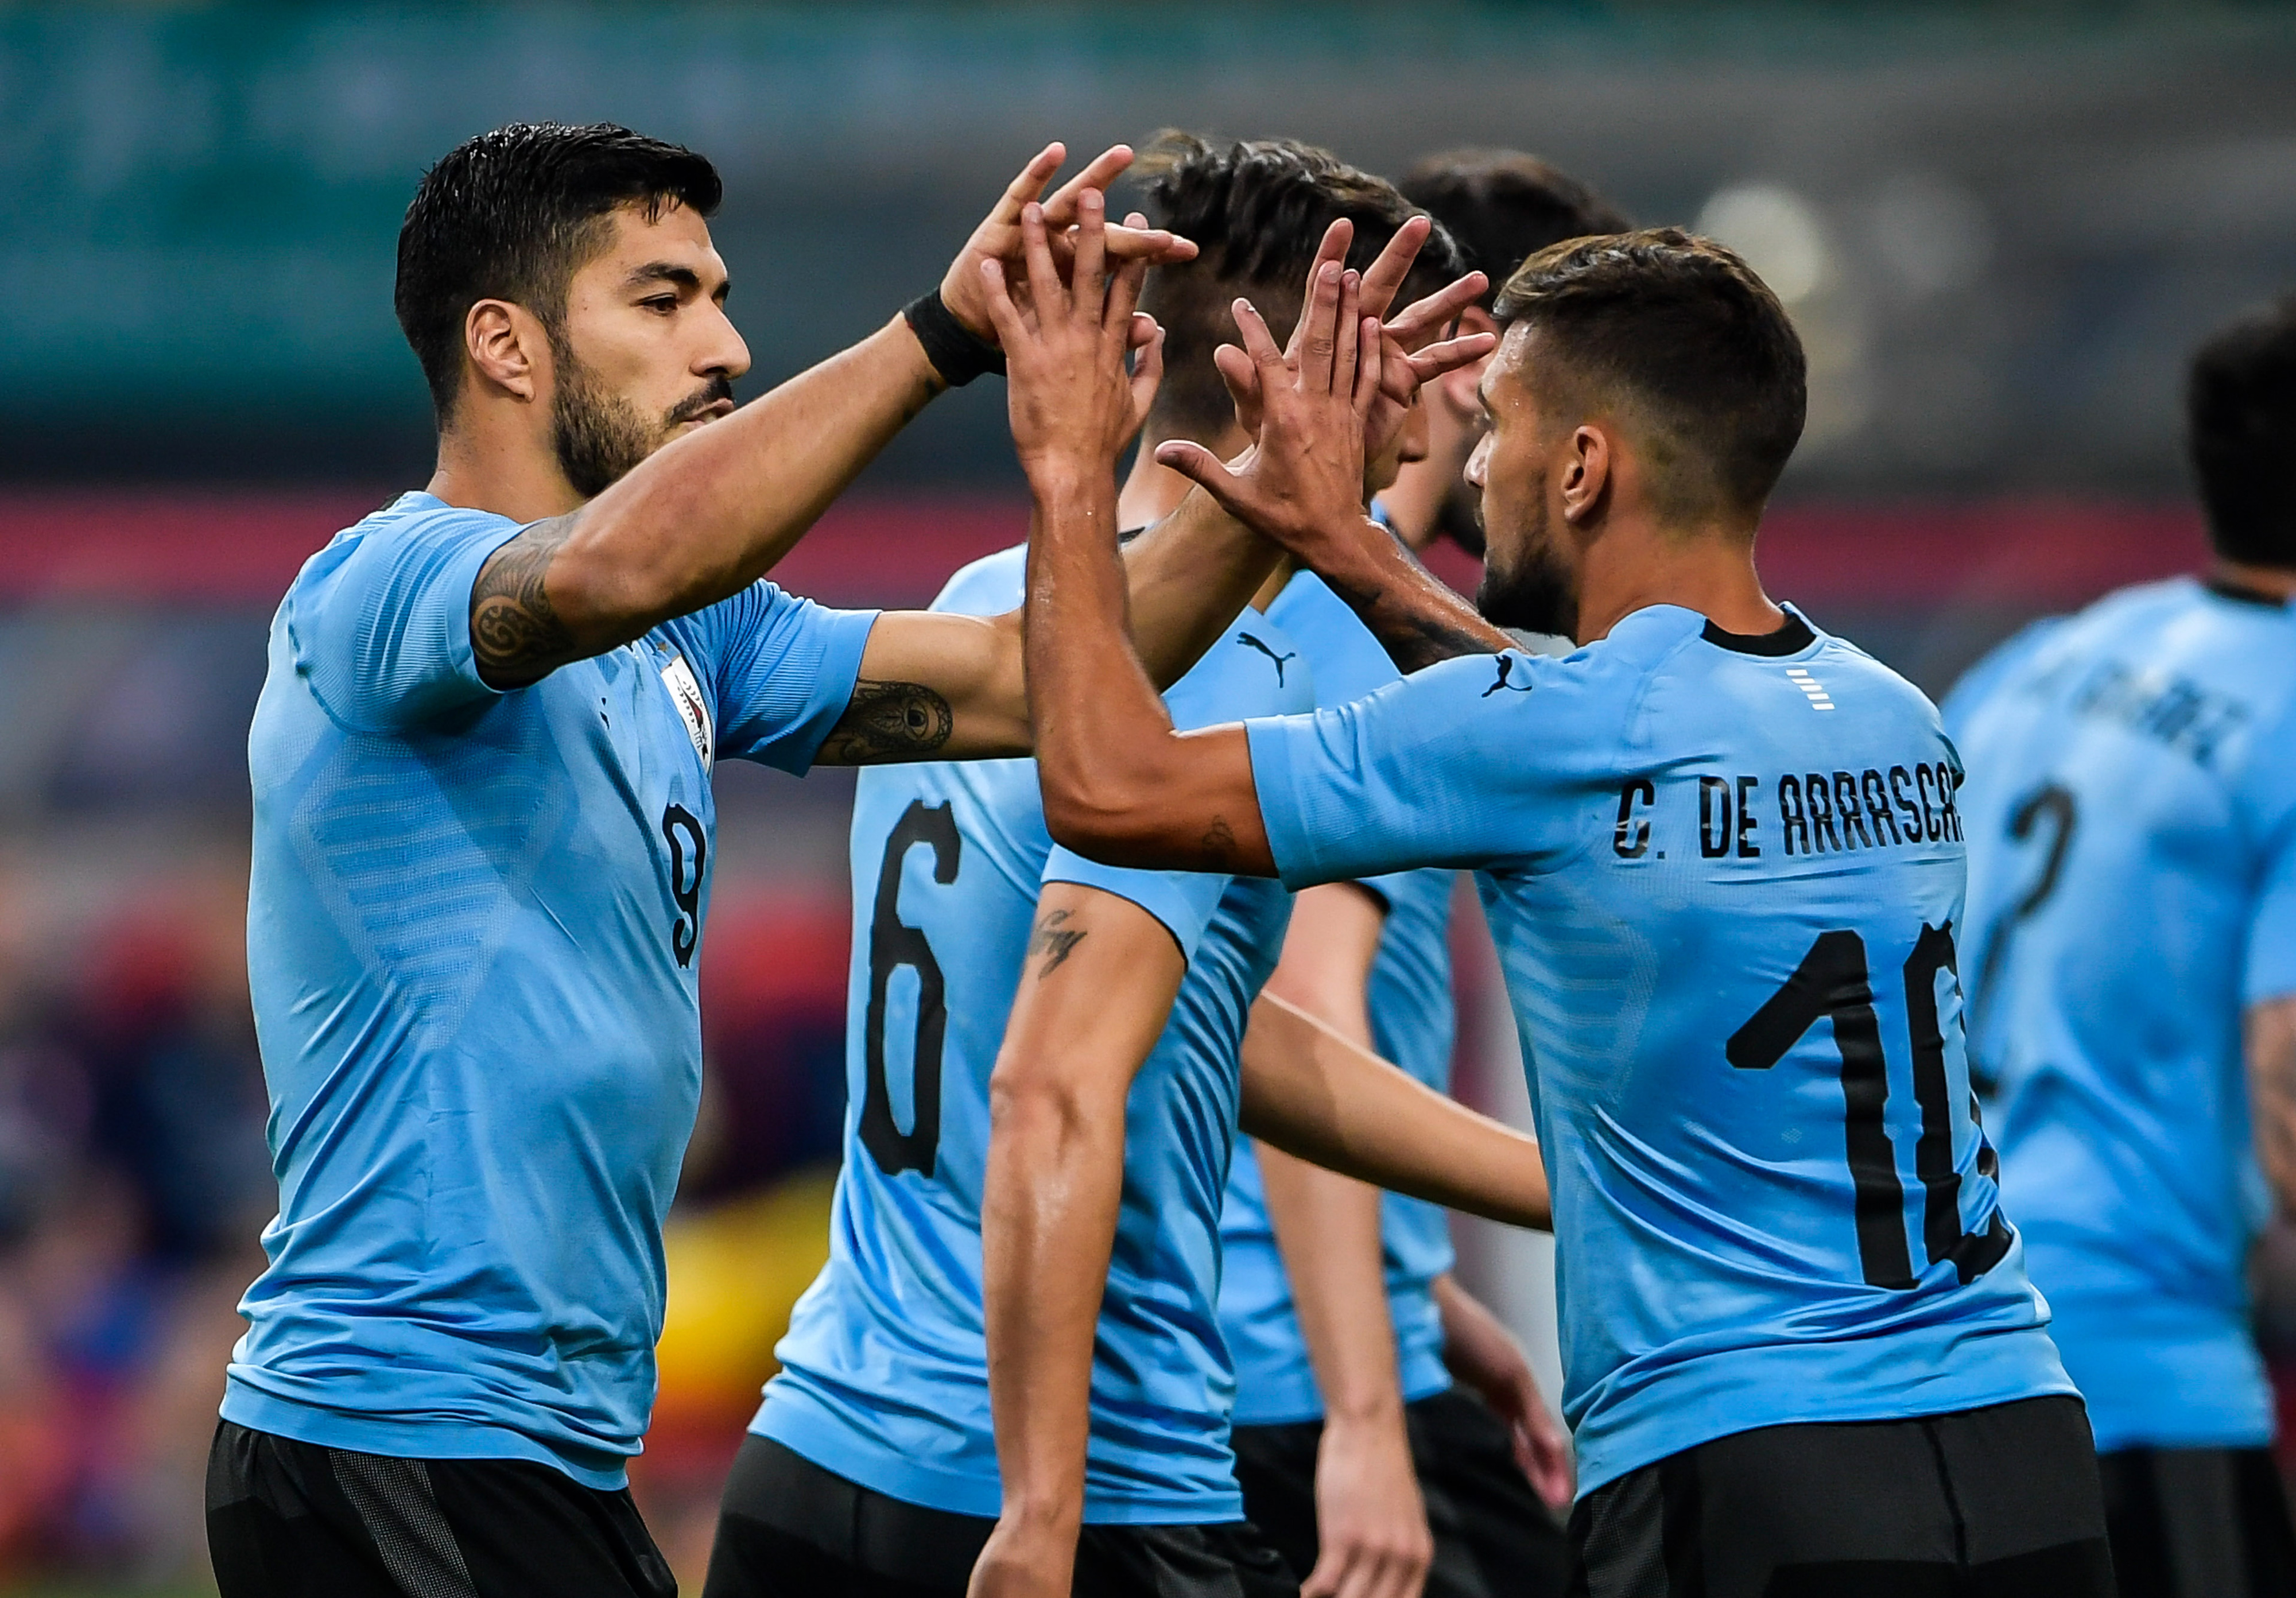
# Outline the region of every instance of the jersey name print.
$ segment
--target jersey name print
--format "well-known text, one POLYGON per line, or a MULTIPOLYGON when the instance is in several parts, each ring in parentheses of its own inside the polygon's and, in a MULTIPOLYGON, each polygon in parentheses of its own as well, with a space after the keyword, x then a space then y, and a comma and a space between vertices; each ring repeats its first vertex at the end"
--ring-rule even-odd
POLYGON ((2075 617, 2032 627, 1972 669, 1947 709, 1971 775, 1964 804, 1972 856, 1968 952, 1974 1061, 1997 1080, 2005 1200, 2026 1236, 2033 1276, 2057 1314, 2052 1331, 2088 1404, 2099 1448, 2261 1446, 2274 1433, 2271 1391, 2250 1331, 2246 1256, 2269 1206, 2254 1153, 2240 1028, 2243 1008, 2296 992, 2296 619, 2284 606, 2180 580, 2120 592, 2075 617))
MULTIPOLYGON (((1129 1093, 1120 1211, 1095 1344, 1084 1517, 1091 1522, 1190 1523, 1240 1517, 1227 1429, 1234 1378, 1213 1315, 1220 1267, 1217 1225, 1236 1117, 1239 1050, 1247 1012, 1279 949, 1291 898, 1275 882, 1103 867, 1054 847, 1045 827, 1034 761, 927 762, 864 772, 856 792, 850 860, 857 912, 848 1012, 846 1157, 833 1202, 830 1262, 798 1305, 753 1430, 847 1479, 903 1501, 963 1515, 996 1516, 1001 1504, 988 1390, 982 1306, 980 1204, 989 1144, 988 1084, 1029 948, 1041 884, 1076 882, 1129 899, 1161 921, 1189 961, 1169 1020, 1129 1093)), ((1312 703, 1312 676, 1281 628, 1250 612, 1167 696, 1176 723, 1189 727, 1312 703)), ((1020 602, 1026 552, 1016 548, 977 562, 952 578, 936 609, 992 615, 1020 602)))
POLYGON ((1496 693, 1490 658, 1448 661, 1337 710, 1247 725, 1255 777, 1275 861, 1291 886, 1429 865, 1472 867, 1501 957, 1554 1197, 1567 1415, 1578 1438, 1581 1492, 1705 1440, 1767 1425, 1917 1416, 2071 1389, 2047 1338, 1969 1086, 1958 976, 1965 859, 1955 793, 1959 764, 1928 701, 1892 672, 1795 616, 1770 636, 1739 639, 1674 606, 1630 614, 1604 639, 1561 660, 1516 655, 1496 693), (1822 684, 1833 710, 1812 715, 1803 680, 1822 684))

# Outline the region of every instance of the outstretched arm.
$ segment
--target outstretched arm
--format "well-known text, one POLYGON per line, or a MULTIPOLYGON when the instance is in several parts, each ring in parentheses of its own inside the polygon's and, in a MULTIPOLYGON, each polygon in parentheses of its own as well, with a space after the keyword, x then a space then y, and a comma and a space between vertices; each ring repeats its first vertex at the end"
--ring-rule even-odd
POLYGON ((2296 996, 2265 1001, 2251 1007, 2244 1017, 2244 1034, 2259 1160, 2282 1214, 2296 1217, 2296 996))
MULTIPOLYGON (((1434 1550, 1410 1450, 1385 1274, 1381 1191, 1262 1143, 1255 1147, 1266 1203, 1324 1415, 1316 1456, 1314 1495, 1318 1549, 1316 1565, 1302 1582, 1302 1598, 1406 1598, 1419 1592, 1434 1550)), ((1373 1046, 1366 989, 1386 920, 1382 901, 1356 883, 1334 883, 1307 889, 1299 897, 1279 963, 1265 990, 1304 1009, 1361 1049, 1373 1046)))
POLYGON ((1004 1505, 997 1526, 973 1573, 972 1593, 1005 1598, 1068 1594, 1083 1503, 1094 1339, 1121 1198, 1127 1098, 1134 1078, 1161 1032, 1186 966, 1175 938, 1146 910, 1119 897, 1081 885, 1053 883, 1044 888, 1016 999, 990 1085, 992 1134, 982 1207, 983 1290, 990 1392, 1004 1505))
POLYGON ((1552 1202, 1537 1140, 1442 1095, 1280 998, 1263 993, 1251 1012, 1242 1052, 1242 1128, 1251 1135, 1326 1168, 1395 1192, 1517 1226, 1549 1229, 1552 1202))
MULTIPOLYGON (((569 661, 598 654, 641 635, 654 625, 734 594, 770 570, 870 460, 945 385, 906 319, 899 316, 866 340, 792 379, 730 416, 668 445, 582 508, 534 525, 502 546, 481 570, 471 596, 472 636, 480 676, 497 689, 526 685, 569 661)), ((1050 145, 1021 173, 960 255, 942 295, 950 314, 982 340, 992 336, 976 268, 1018 252, 1020 207, 1035 201, 1064 157, 1062 145, 1050 145)), ((1119 145, 1103 153, 1043 206, 1054 229, 1069 225, 1082 191, 1104 187, 1132 159, 1119 145)), ((1103 248, 1124 258, 1185 258, 1193 247, 1160 232, 1115 229, 1103 248)))

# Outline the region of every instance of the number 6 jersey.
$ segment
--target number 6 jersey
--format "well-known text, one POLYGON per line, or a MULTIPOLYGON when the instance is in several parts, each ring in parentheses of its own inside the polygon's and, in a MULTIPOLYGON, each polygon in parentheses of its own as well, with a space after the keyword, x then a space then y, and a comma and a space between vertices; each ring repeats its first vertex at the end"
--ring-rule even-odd
POLYGON ((1578 1438, 1580 1492, 1708 1439, 1767 1425, 1911 1417, 2070 1390, 1997 1197, 1992 1153, 1972 1112, 1956 972, 1964 878, 1956 759, 1927 700, 1891 671, 1792 614, 1776 634, 1738 637, 1676 606, 1631 614, 1604 639, 1560 660, 1511 652, 1447 661, 1340 709, 1248 725, 1254 775, 1275 860, 1292 888, 1429 865, 1475 867, 1519 1030, 1554 1204, 1567 1414, 1578 1438))
MULTIPOLYGON (((1002 1507, 988 1387, 981 1276, 980 1200, 989 1146, 988 1082, 1006 1028, 1042 882, 1076 882, 1131 900, 1169 930, 1189 963, 1170 1016, 1128 1096, 1120 1211, 1095 1340, 1084 1518, 1092 1523, 1205 1523, 1242 1517, 1227 1434, 1234 1374, 1217 1323, 1221 1200, 1235 1133, 1241 1042, 1249 1009, 1280 950, 1291 897, 1272 881, 1104 867, 1054 848, 1045 826, 1033 759, 906 765, 862 774, 851 832, 855 936, 849 1001, 845 1163, 835 1192, 829 1262, 795 1308, 776 1375, 750 1428, 846 1479, 906 1502, 958 1514, 994 1518, 1002 1507)), ((1312 681, 1295 647, 1259 613, 1249 611, 1168 693, 1172 717, 1184 728, 1311 706, 1312 681)), ((1020 603, 1025 551, 1018 547, 974 563, 950 579, 935 609, 991 615, 1020 603)))

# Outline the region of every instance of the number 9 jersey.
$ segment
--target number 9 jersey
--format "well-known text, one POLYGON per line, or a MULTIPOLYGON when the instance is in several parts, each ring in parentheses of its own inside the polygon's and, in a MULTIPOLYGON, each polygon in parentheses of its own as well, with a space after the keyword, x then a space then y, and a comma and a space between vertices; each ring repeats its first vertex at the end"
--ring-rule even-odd
POLYGON ((1998 1210, 1992 1153, 1976 1120, 1962 1042, 1956 947, 1964 878, 1956 759, 1927 700, 1889 669, 1793 615, 1773 635, 1739 637, 1674 606, 1631 614, 1604 639, 1560 660, 1511 653, 1448 661, 1335 711, 1248 724, 1254 775, 1274 856, 1290 887, 1431 865, 1475 868, 1516 1019, 1554 1202, 1567 1414, 1578 1438, 1581 1493, 1702 1442, 1759 1427, 1931 1415, 2073 1389, 2043 1328, 2047 1310, 2025 1279, 2019 1238, 1998 1210))

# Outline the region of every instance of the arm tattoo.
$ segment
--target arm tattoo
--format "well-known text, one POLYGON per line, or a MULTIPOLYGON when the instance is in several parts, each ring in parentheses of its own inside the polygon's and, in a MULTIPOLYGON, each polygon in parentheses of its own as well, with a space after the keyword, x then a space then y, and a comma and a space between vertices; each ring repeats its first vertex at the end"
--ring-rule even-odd
POLYGON ((1066 961, 1078 944, 1087 935, 1085 930, 1069 930, 1062 925, 1072 917, 1068 910, 1054 910, 1046 913, 1037 922, 1027 947, 1026 957, 1044 956, 1044 963, 1037 973, 1039 980, 1047 978, 1066 961))
POLYGON ((1439 662, 1461 656, 1495 653, 1492 639, 1436 614, 1413 611, 1388 602, 1384 588, 1351 584, 1325 576, 1324 580, 1335 594, 1352 608, 1382 645, 1399 671, 1406 675, 1439 662))
POLYGON ((953 731, 953 715, 947 701, 939 692, 922 684, 862 679, 857 684, 847 709, 816 754, 816 764, 862 765, 921 760, 930 758, 947 742, 953 731))
POLYGON ((570 630, 555 611, 545 590, 548 570, 572 531, 573 517, 557 517, 535 524, 497 549, 484 564, 472 591, 470 623, 473 651, 480 677, 494 686, 509 687, 531 684, 575 657, 576 650, 570 630))
POLYGON ((1214 870, 1225 870, 1234 859, 1237 850, 1234 832, 1224 817, 1216 815, 1199 840, 1200 847, 1204 850, 1208 861, 1214 870))

